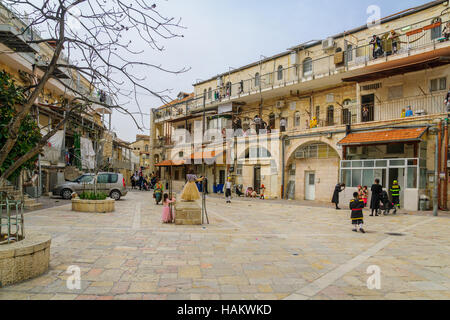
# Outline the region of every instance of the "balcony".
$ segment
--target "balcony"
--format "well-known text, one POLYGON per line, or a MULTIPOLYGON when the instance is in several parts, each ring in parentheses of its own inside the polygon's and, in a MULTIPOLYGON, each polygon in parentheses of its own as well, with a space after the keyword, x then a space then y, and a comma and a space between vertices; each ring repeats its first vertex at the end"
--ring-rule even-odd
MULTIPOLYGON (((216 106, 220 104, 239 100, 245 102, 255 102, 262 96, 266 98, 286 94, 291 90, 305 91, 341 82, 345 77, 351 77, 359 75, 367 67, 385 62, 397 60, 443 48, 448 48, 450 44, 441 33, 443 27, 448 21, 448 16, 440 16, 438 22, 430 24, 431 19, 417 22, 394 30, 397 34, 395 41, 388 39, 388 33, 379 34, 384 52, 374 55, 373 46, 369 42, 359 46, 350 46, 345 50, 313 60, 307 58, 300 64, 281 69, 249 79, 243 80, 237 83, 227 83, 207 94, 206 107, 216 106)), ((189 111, 201 110, 203 106, 202 94, 197 97, 189 111)), ((449 63, 445 61, 440 63, 449 63)))

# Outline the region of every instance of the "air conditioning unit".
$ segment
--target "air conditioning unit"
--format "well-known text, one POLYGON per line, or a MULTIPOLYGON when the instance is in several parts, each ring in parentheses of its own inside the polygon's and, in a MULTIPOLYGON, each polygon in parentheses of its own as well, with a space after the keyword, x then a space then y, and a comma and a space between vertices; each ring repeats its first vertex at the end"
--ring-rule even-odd
POLYGON ((279 108, 280 109, 284 107, 285 105, 285 101, 281 100, 279 101, 277 101, 276 104, 276 108, 279 108))
POLYGON ((306 154, 304 150, 299 150, 301 151, 297 151, 295 154, 295 158, 298 159, 304 159, 306 158, 306 154))
POLYGON ((332 49, 334 48, 336 43, 335 42, 333 38, 329 38, 327 39, 322 41, 322 46, 323 50, 327 50, 332 49))

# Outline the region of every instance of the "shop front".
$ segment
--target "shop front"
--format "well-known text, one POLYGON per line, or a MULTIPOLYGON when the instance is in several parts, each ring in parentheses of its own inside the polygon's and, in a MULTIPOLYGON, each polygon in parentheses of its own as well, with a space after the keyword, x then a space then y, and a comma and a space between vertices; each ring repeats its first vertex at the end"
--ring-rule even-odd
POLYGON ((421 195, 428 195, 427 184, 429 173, 427 167, 427 142, 422 138, 428 128, 415 128, 413 129, 401 129, 385 131, 376 131, 351 134, 338 143, 344 148, 344 158, 340 163, 340 181, 346 184, 345 201, 349 201, 359 186, 367 186, 369 190, 377 178, 385 191, 389 191, 396 180, 402 189, 400 199, 403 209, 414 211, 419 210, 419 200, 421 195))

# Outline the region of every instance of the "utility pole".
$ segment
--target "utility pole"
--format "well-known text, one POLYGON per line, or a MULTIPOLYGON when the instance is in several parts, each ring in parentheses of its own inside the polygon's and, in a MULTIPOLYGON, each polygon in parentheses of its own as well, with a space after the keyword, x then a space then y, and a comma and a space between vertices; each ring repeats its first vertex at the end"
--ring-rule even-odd
POLYGON ((202 224, 204 221, 204 217, 206 217, 207 224, 209 224, 209 220, 206 207, 206 201, 205 188, 206 184, 204 179, 206 178, 206 164, 204 159, 203 158, 204 142, 204 138, 206 130, 206 96, 204 93, 203 98, 203 109, 202 130, 202 143, 201 147, 202 153, 203 176, 204 178, 202 182, 202 224))

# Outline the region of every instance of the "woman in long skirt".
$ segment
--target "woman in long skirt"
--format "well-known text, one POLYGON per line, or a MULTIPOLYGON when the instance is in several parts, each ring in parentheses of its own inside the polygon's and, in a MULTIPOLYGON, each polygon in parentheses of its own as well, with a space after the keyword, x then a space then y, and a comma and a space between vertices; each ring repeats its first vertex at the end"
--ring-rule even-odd
POLYGON ((194 173, 191 169, 187 175, 187 182, 184 188, 182 193, 181 198, 184 201, 195 201, 200 199, 201 198, 196 183, 197 182, 203 181, 203 179, 199 179, 194 173))

